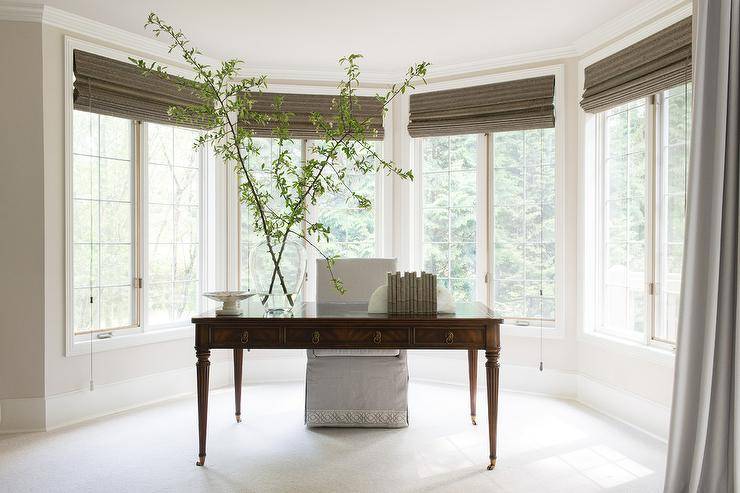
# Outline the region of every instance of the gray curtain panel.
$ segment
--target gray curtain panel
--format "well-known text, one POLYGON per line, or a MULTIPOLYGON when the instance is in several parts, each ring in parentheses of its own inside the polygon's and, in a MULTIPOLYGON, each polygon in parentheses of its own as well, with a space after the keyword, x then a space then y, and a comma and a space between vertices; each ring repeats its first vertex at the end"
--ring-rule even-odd
POLYGON ((697 0, 695 4, 695 66, 693 132, 688 188, 685 250, 672 413, 665 484, 665 492, 713 493, 738 491, 738 386, 738 355, 740 350, 737 329, 740 318, 739 236, 740 232, 740 0, 697 0))
POLYGON ((628 102, 690 81, 692 69, 691 60, 692 19, 688 17, 614 54, 586 67, 585 71, 584 92, 580 105, 586 112, 597 113, 628 102))
POLYGON ((134 64, 75 49, 73 53, 74 90, 73 95, 74 109, 134 120, 199 128, 208 127, 204 121, 194 121, 186 124, 172 120, 168 114, 169 108, 175 106, 185 107, 203 104, 196 90, 182 85, 187 80, 175 76, 165 79, 155 74, 146 75, 134 64))
MULTIPOLYGON (((330 122, 335 118, 338 112, 332 108, 338 96, 328 95, 276 93, 266 92, 262 93, 256 93, 242 94, 252 102, 252 111, 269 115, 275 113, 275 101, 278 96, 283 99, 280 107, 283 112, 291 113, 289 120, 290 133, 292 138, 300 138, 311 139, 320 136, 310 119, 311 113, 319 113, 330 122)), ((357 120, 362 121, 369 120, 371 132, 366 135, 367 140, 380 140, 384 139, 383 114, 383 105, 376 97, 366 96, 355 96, 353 100, 352 109, 353 114, 357 120)), ((274 121, 263 124, 241 118, 238 123, 240 127, 250 129, 255 137, 272 137, 275 126, 274 121)))
POLYGON ((416 138, 421 137, 440 136, 546 128, 551 128, 555 126, 554 103, 555 77, 552 75, 477 86, 415 94, 410 95, 410 104, 408 129, 410 136, 416 138))

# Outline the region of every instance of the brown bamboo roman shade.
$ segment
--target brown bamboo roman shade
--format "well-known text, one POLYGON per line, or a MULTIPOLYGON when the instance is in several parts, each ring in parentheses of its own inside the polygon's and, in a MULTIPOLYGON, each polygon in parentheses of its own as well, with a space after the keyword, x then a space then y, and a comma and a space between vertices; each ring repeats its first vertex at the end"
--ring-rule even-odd
POLYGON ((554 109, 554 76, 544 76, 534 78, 417 94, 410 96, 410 113, 408 131, 412 137, 421 137, 493 132, 554 127, 555 122, 554 109))
MULTIPOLYGON (((252 111, 269 115, 275 112, 274 105, 276 96, 282 96, 281 112, 293 114, 289 120, 290 137, 300 139, 308 139, 320 137, 310 119, 311 113, 320 113, 328 120, 336 116, 336 111, 332 109, 332 105, 337 96, 327 95, 274 93, 252 93, 248 96, 253 102, 252 111)), ((384 136, 383 119, 383 105, 374 97, 358 96, 354 98, 353 114, 357 120, 362 121, 370 118, 370 132, 365 137, 369 140, 382 140, 384 136)), ((271 137, 275 126, 274 121, 263 124, 248 121, 240 120, 239 127, 250 129, 255 137, 271 137)))
MULTIPOLYGON (((75 109, 135 120, 168 124, 180 124, 169 117, 168 109, 173 106, 200 105, 201 101, 195 91, 181 86, 176 82, 178 78, 165 79, 154 74, 144 75, 141 69, 134 64, 75 49, 73 53, 74 89, 73 100, 75 109)), ((194 123, 186 126, 200 127, 204 126, 194 123)))
POLYGON ((593 113, 600 112, 619 105, 690 81, 692 72, 691 58, 692 52, 692 21, 689 17, 610 56, 586 67, 583 97, 580 104, 585 111, 593 113))

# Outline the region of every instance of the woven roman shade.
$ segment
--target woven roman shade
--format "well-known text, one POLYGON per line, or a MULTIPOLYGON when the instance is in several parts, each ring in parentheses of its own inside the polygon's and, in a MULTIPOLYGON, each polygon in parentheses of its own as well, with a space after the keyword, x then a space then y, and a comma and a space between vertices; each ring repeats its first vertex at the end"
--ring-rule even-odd
POLYGON ((496 83, 479 86, 410 95, 410 114, 408 130, 412 137, 422 137, 492 132, 555 127, 554 108, 554 76, 544 76, 534 78, 496 83))
POLYGON ((141 69, 132 63, 125 62, 75 49, 73 53, 74 89, 73 100, 75 109, 124 118, 149 122, 189 126, 197 128, 205 126, 196 123, 184 125, 170 118, 167 110, 173 106, 185 106, 201 104, 197 92, 188 88, 184 88, 177 84, 178 78, 173 76, 168 80, 154 74, 144 75, 141 69))
MULTIPOLYGON (((320 137, 310 119, 311 113, 320 113, 329 121, 336 116, 337 112, 332 109, 332 105, 337 96, 326 95, 273 93, 250 93, 249 97, 253 102, 252 111, 269 115, 275 113, 274 104, 276 95, 282 97, 281 112, 293 113, 289 120, 290 137, 298 139, 310 139, 320 137)), ((374 97, 358 96, 354 98, 353 114, 358 121, 370 120, 370 132, 365 136, 369 140, 382 140, 384 136, 383 119, 383 105, 374 97)), ((271 122, 260 124, 240 119, 238 125, 242 128, 246 128, 252 131, 254 137, 271 137, 275 124, 271 122)))
POLYGON ((600 112, 636 99, 691 81, 692 69, 691 61, 692 49, 692 21, 689 17, 610 56, 586 67, 585 74, 584 93, 580 104, 585 111, 593 113, 600 112))

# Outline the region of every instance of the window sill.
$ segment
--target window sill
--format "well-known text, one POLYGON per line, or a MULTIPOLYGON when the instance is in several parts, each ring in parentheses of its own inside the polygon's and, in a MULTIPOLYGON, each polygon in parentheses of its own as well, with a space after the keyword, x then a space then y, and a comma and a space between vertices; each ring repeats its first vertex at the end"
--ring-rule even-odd
POLYGON ((581 333, 579 338, 579 342, 585 342, 609 349, 625 355, 625 356, 666 366, 673 366, 675 361, 675 351, 663 346, 651 345, 592 331, 581 333))
POLYGON ((194 337, 193 324, 170 328, 116 335, 107 339, 79 340, 68 345, 65 356, 70 357, 90 354, 91 348, 91 343, 93 353, 127 348, 176 340, 194 337))

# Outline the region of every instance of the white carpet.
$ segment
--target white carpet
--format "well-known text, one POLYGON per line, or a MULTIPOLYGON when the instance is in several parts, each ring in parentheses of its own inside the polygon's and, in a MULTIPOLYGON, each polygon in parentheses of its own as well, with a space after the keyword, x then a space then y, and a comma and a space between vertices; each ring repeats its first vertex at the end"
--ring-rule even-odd
POLYGON ((412 382, 410 393, 410 428, 397 430, 306 429, 303 425, 303 384, 248 385, 243 392, 243 423, 234 421, 232 389, 211 392, 206 468, 196 467, 197 443, 195 398, 180 399, 50 432, 0 436, 0 492, 185 492, 189 491, 240 492, 383 492, 408 491, 583 492, 602 491, 659 492, 664 472, 665 445, 573 402, 502 391, 500 407, 498 465, 494 471, 486 471, 488 452, 484 393, 479 395, 478 427, 470 424, 466 388, 412 382))

